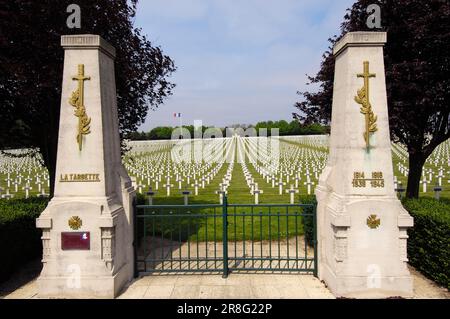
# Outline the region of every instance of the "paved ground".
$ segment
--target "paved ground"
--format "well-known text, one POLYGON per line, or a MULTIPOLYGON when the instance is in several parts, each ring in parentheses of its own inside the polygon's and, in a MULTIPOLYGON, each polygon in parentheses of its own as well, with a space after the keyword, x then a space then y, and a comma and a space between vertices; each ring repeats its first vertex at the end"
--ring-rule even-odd
MULTIPOLYGON (((139 278, 130 284, 119 297, 124 299, 151 298, 175 298, 183 299, 204 298, 283 298, 334 298, 327 288, 318 280, 310 275, 280 274, 232 274, 225 280, 219 275, 155 275, 139 278)), ((0 298, 14 299, 25 298, 38 298, 36 283, 36 278, 40 270, 40 262, 37 260, 27 265, 7 282, 0 286, 0 298)), ((443 298, 450 299, 450 293, 444 288, 439 287, 411 267, 411 272, 414 279, 414 298, 443 298)))
POLYGON ((334 298, 328 289, 318 280, 310 275, 276 274, 231 274, 227 279, 223 279, 220 275, 214 275, 148 276, 138 279, 127 288, 119 298, 159 298, 182 299, 191 299, 212 298, 216 299, 239 298, 251 299, 258 298, 273 298, 277 299, 286 298, 294 299, 313 298, 334 298))

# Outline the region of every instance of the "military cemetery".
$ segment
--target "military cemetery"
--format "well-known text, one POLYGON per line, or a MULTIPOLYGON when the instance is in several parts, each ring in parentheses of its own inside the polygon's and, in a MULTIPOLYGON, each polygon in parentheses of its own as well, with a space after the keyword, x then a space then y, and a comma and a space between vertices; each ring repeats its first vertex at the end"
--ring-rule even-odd
MULTIPOLYGON (((397 90, 390 62, 393 38, 379 27, 348 27, 342 35, 334 40, 322 67, 331 72, 327 91, 328 115, 327 121, 317 115, 314 104, 320 104, 321 92, 303 93, 307 101, 297 103, 292 126, 300 129, 311 128, 307 116, 318 116, 317 125, 325 133, 285 133, 285 128, 254 125, 216 127, 205 122, 182 123, 182 113, 174 112, 174 119, 181 122, 168 131, 171 138, 156 136, 139 139, 133 137, 138 127, 123 129, 128 122, 136 121, 133 105, 124 111, 123 71, 124 46, 97 32, 60 33, 53 46, 62 53, 57 118, 56 127, 53 156, 48 146, 9 144, 4 136, 0 158, 0 246, 11 255, 0 273, 0 296, 8 298, 152 298, 186 299, 209 298, 449 298, 448 241, 450 202, 450 129, 448 108, 434 113, 433 133, 425 130, 421 137, 410 139, 409 132, 417 128, 419 121, 411 129, 394 107, 402 106, 390 92, 397 90), (12 283, 22 267, 33 260, 38 260, 38 273, 27 285, 2 292, 1 282, 12 283), (417 139, 421 139, 423 150, 417 153, 417 139)), ((160 102, 172 92, 161 62, 160 102)), ((176 70, 169 59, 155 50, 152 62, 165 60, 167 75, 176 70)), ((366 1, 357 1, 352 10, 366 10, 366 1)), ((146 75, 133 73, 134 81, 140 81, 146 75)))
MULTIPOLYGON (((176 150, 182 148, 186 141, 129 141, 130 150, 124 158, 124 164, 138 194, 146 195, 150 187, 156 192, 153 196, 155 203, 163 204, 171 200, 181 204, 184 200, 181 192, 185 189, 192 191, 191 197, 197 202, 219 202, 220 198, 214 191, 225 191, 231 185, 235 186, 235 195, 232 191, 228 196, 235 196, 239 203, 253 203, 255 198, 251 193, 251 187, 246 182, 248 176, 250 181, 261 181, 257 188, 264 192, 258 198, 267 203, 288 203, 292 194, 307 195, 312 195, 327 161, 329 137, 325 136, 292 136, 276 138, 280 151, 280 158, 258 158, 258 144, 269 145, 271 137, 239 137, 199 141, 206 153, 210 152, 207 147, 224 156, 217 159, 205 160, 200 163, 191 162, 183 164, 175 155, 176 150), (236 153, 237 146, 245 156, 245 169, 239 164, 236 153), (275 170, 271 170, 271 163, 280 161, 275 170), (245 186, 249 189, 244 195, 239 190, 245 186), (296 191, 290 194, 290 188, 296 191)), ((1 196, 6 199, 13 198, 48 197, 49 188, 48 173, 38 157, 30 156, 15 158, 1 155, 1 196)), ((422 175, 420 193, 432 197, 450 197, 450 141, 440 144, 426 161, 422 175)), ((404 196, 408 174, 408 153, 401 144, 392 143, 393 184, 399 197, 404 196)), ((18 153, 26 153, 27 150, 14 150, 18 153)), ((190 146, 191 154, 195 146, 190 146)), ((266 147, 269 153, 271 147, 266 147)))

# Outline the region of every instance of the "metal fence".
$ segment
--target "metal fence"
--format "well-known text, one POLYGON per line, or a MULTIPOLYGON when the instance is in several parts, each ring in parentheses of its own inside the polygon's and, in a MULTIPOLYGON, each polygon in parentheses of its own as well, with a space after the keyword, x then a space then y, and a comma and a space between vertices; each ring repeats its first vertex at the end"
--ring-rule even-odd
POLYGON ((239 204, 229 204, 224 195, 223 204, 181 205, 135 205, 135 264, 136 274, 173 272, 180 273, 196 273, 200 272, 221 273, 225 277, 231 272, 307 272, 317 274, 316 204, 269 204, 261 205, 239 204))

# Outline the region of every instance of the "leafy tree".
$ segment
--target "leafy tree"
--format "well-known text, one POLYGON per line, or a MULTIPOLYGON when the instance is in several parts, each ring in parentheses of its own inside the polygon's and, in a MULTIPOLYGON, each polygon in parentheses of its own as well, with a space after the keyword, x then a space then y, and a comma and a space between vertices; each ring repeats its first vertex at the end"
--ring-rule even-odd
POLYGON ((327 134, 328 132, 328 127, 321 125, 318 123, 313 123, 309 125, 306 128, 308 132, 307 134, 310 135, 316 135, 327 134))
POLYGON ((147 140, 148 138, 148 137, 147 133, 143 132, 144 131, 140 132, 135 131, 137 132, 132 132, 128 134, 127 134, 126 138, 132 140, 137 140, 135 141, 142 140, 147 140))
POLYGON ((170 139, 171 137, 173 128, 169 127, 156 127, 150 131, 148 135, 149 139, 153 140, 157 140, 170 139))
POLYGON ((288 122, 284 120, 279 120, 281 121, 276 121, 273 126, 279 129, 279 134, 282 135, 289 135, 289 126, 288 122))
POLYGON ((325 134, 329 133, 329 128, 320 124, 309 124, 301 123, 296 119, 289 123, 285 120, 275 121, 265 121, 259 122, 254 126, 258 133, 259 129, 266 128, 267 130, 267 135, 270 136, 272 128, 279 128, 279 136, 294 135, 308 135, 325 134))
POLYGON ((174 63, 159 47, 155 47, 133 24, 137 0, 76 0, 81 9, 81 29, 69 29, 66 25, 67 16, 66 9, 73 0, 48 0, 44 1, 24 0, 0 0, 0 123, 0 148, 38 148, 42 154, 45 166, 49 169, 52 193, 55 170, 60 110, 63 61, 63 50, 60 45, 60 36, 64 34, 98 34, 108 41, 116 48, 117 56, 115 66, 120 131, 122 136, 136 130, 145 119, 149 108, 157 108, 167 96, 171 95, 174 85, 167 79, 175 69, 174 63))
MULTIPOLYGON (((284 120, 279 121, 259 122, 255 125, 249 127, 254 127, 259 134, 259 129, 263 128, 267 129, 267 135, 270 136, 272 128, 279 128, 279 136, 290 135, 308 135, 325 134, 329 133, 329 127, 315 123, 306 125, 301 123, 297 120, 293 120, 289 123, 284 120)), ((173 131, 177 127, 164 126, 160 127, 156 127, 147 133, 143 132, 132 132, 127 135, 127 138, 131 140, 167 140, 171 139, 173 131)), ((187 125, 182 127, 189 131, 191 138, 194 138, 194 125, 187 125)), ((226 130, 223 128, 219 128, 223 137, 226 137, 226 130)), ((209 127, 202 126, 203 135, 209 127)))
POLYGON ((300 135, 301 124, 300 123, 298 120, 292 120, 289 124, 289 135, 300 135))
POLYGON ((366 22, 368 16, 366 9, 368 5, 374 3, 380 5, 382 14, 382 30, 388 32, 388 41, 384 49, 390 127, 392 140, 406 145, 409 155, 409 172, 407 190, 407 197, 411 198, 418 197, 420 180, 423 166, 428 157, 438 145, 450 137, 450 2, 439 0, 397 0, 359 0, 348 11, 341 26, 341 34, 330 39, 330 49, 324 53, 320 71, 314 76, 309 78, 310 83, 319 85, 318 92, 298 92, 305 99, 295 105, 300 112, 293 114, 295 118, 307 123, 315 122, 322 123, 330 123, 334 69, 334 59, 331 53, 331 47, 346 33, 352 31, 369 31, 366 22))

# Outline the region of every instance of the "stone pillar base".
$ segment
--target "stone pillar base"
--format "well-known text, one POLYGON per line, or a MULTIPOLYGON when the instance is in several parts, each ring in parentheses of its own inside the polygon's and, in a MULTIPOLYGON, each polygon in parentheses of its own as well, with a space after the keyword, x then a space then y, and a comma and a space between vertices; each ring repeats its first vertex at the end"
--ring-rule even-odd
POLYGON ((118 296, 129 279, 129 270, 124 267, 114 275, 108 276, 80 276, 79 280, 80 286, 77 287, 76 283, 72 277, 66 276, 51 277, 49 276, 40 276, 37 281, 39 294, 38 295, 39 298, 61 298, 62 296, 65 298, 85 298, 112 299, 118 296))
POLYGON ((322 267, 321 280, 323 280, 331 291, 336 297, 353 298, 365 298, 369 299, 374 298, 394 298, 396 297, 409 298, 413 297, 413 281, 411 276, 383 276, 375 278, 371 278, 367 276, 338 276, 328 267, 322 267))

